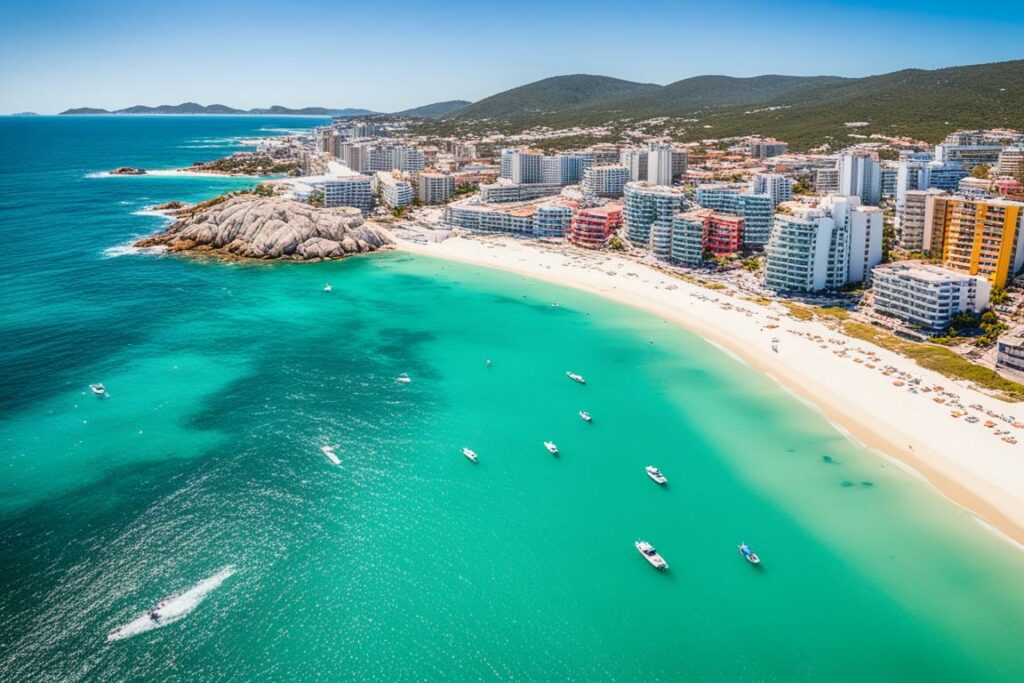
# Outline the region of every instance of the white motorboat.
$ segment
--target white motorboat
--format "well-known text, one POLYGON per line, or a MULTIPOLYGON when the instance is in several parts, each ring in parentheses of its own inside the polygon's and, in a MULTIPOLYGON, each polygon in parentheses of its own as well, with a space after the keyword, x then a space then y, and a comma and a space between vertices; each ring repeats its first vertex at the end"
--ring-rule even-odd
POLYGON ((89 387, 93 394, 99 396, 106 396, 107 392, 105 387, 101 382, 96 384, 90 384, 89 387))
POLYGON ((592 422, 592 416, 586 411, 579 411, 579 415, 584 421, 589 423, 592 422))
POLYGON ((153 608, 127 623, 112 630, 107 636, 107 641, 118 641, 171 624, 187 616, 213 591, 234 573, 234 567, 229 566, 208 577, 184 592, 166 597, 157 603, 153 608))
POLYGON ((636 541, 635 546, 644 558, 654 567, 659 570, 664 570, 668 569, 668 564, 664 559, 657 551, 652 544, 646 541, 636 541))
POLYGON ((553 455, 558 455, 559 453, 558 449, 555 443, 551 441, 545 441, 544 444, 545 448, 553 455))
POLYGON ((325 456, 335 465, 340 465, 340 460, 336 454, 333 446, 325 445, 321 449, 325 456))
POLYGON ((583 376, 576 373, 570 372, 566 372, 566 376, 575 381, 581 384, 585 384, 586 382, 583 376))
POLYGON ((738 547, 739 551, 746 561, 753 565, 760 565, 760 559, 757 554, 753 552, 751 548, 745 543, 741 543, 738 547))
POLYGON ((396 382, 401 383, 410 383, 411 379, 407 373, 403 373, 396 378, 396 382))
POLYGON ((462 452, 465 457, 474 463, 478 462, 478 455, 472 450, 467 447, 463 447, 462 452))
POLYGON ((325 284, 323 292, 332 292, 332 287, 330 283, 329 282, 325 284))
POLYGON ((660 485, 667 484, 668 480, 660 470, 659 468, 652 466, 646 466, 645 469, 648 475, 652 480, 660 485))

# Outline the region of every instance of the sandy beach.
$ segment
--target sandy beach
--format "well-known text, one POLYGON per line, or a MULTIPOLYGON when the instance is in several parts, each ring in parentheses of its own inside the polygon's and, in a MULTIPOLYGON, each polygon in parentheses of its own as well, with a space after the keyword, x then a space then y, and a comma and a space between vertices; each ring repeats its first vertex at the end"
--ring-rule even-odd
POLYGON ((540 243, 503 237, 455 236, 441 242, 417 243, 399 240, 400 250, 504 270, 597 294, 647 311, 678 324, 730 352, 822 411, 831 421, 867 447, 912 469, 942 494, 1020 546, 1024 547, 1024 443, 1009 444, 993 432, 1005 430, 1024 442, 1024 431, 988 414, 1024 416, 1024 405, 1005 402, 971 388, 968 382, 956 381, 918 366, 914 361, 857 339, 846 336, 820 322, 795 320, 778 304, 767 306, 674 278, 648 266, 604 252, 592 252, 561 244, 540 243))

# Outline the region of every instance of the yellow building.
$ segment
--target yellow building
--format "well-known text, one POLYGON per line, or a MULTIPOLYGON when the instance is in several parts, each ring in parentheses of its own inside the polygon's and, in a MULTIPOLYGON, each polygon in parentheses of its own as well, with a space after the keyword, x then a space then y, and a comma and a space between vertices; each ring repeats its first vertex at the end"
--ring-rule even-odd
POLYGON ((970 199, 965 197, 936 195, 928 198, 926 203, 924 246, 933 258, 940 259, 945 267, 967 273, 986 277, 994 287, 1004 287, 1024 267, 1024 203, 997 199, 970 199))

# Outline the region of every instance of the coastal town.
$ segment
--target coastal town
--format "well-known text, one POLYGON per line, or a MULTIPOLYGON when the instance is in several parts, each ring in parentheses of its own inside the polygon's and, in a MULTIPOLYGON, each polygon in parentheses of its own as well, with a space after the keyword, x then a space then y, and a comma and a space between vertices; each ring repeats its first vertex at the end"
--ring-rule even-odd
POLYGON ((438 138, 420 133, 415 119, 339 118, 308 133, 260 140, 258 150, 191 167, 202 172, 288 174, 262 183, 262 191, 325 207, 353 207, 410 242, 437 242, 454 235, 519 237, 567 249, 592 250, 639 262, 672 274, 787 305, 798 312, 805 306, 827 307, 833 317, 876 327, 905 340, 936 342, 967 361, 993 372, 992 386, 1024 380, 1024 288, 1014 282, 1024 263, 1024 134, 1009 130, 955 131, 938 145, 903 138, 865 139, 843 148, 791 152, 786 142, 752 136, 682 144, 655 135, 620 143, 600 142, 574 150, 545 150, 550 141, 608 133, 605 129, 542 130, 512 135, 438 138))

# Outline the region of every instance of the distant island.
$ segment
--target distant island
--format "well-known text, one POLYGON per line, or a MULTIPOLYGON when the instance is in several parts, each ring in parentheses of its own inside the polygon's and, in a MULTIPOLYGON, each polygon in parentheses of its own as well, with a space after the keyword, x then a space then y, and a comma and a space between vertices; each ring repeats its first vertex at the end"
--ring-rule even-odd
POLYGON ((12 113, 11 116, 39 116, 39 114, 35 112, 27 111, 26 112, 22 112, 12 113))
POLYGON ((328 116, 337 117, 370 115, 376 113, 372 110, 357 108, 347 108, 339 109, 320 107, 290 108, 279 105, 275 105, 268 108, 240 109, 221 104, 203 105, 192 102, 187 102, 176 105, 166 105, 152 106, 138 105, 116 110, 88 107, 73 108, 63 111, 58 115, 144 115, 148 114, 165 115, 267 115, 290 116, 328 116))

